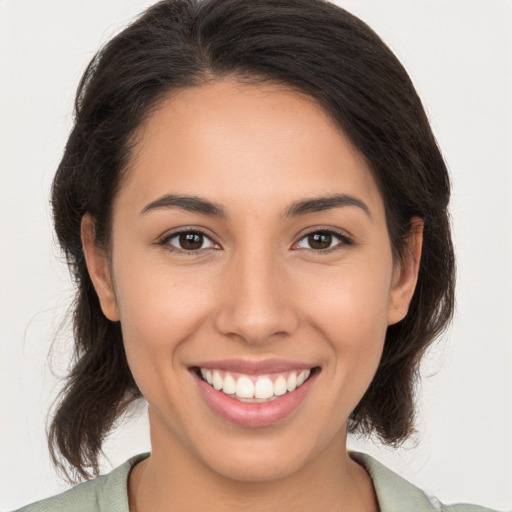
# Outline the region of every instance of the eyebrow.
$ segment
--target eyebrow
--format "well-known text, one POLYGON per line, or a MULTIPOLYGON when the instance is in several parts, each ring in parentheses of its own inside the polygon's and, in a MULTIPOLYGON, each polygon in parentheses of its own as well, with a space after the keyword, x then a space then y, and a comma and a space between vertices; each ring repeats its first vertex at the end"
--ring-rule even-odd
POLYGON ((335 195, 311 199, 307 199, 292 203, 285 211, 285 217, 293 217, 318 212, 335 208, 346 207, 357 207, 364 211, 371 219, 372 217, 369 207, 361 200, 351 195, 345 194, 339 194, 335 195))
POLYGON ((170 194, 166 194, 148 204, 141 210, 140 215, 142 215, 154 210, 162 209, 179 208, 190 212, 219 217, 225 217, 225 213, 223 207, 207 200, 196 196, 170 194))
MULTIPOLYGON (((169 194, 166 194, 148 204, 141 210, 140 216, 154 210, 163 209, 179 208, 190 212, 224 218, 226 215, 223 207, 208 200, 197 196, 169 194)), ((360 208, 372 219, 369 207, 361 200, 351 195, 345 194, 337 194, 337 195, 301 200, 293 203, 287 207, 284 213, 284 217, 296 217, 302 215, 323 211, 331 209, 350 206, 360 208)))

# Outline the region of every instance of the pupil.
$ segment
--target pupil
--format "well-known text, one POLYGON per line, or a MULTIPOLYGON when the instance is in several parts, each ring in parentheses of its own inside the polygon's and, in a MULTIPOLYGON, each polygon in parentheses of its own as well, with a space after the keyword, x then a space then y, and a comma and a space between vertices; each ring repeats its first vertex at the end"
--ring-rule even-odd
POLYGON ((323 233, 319 232, 321 233, 316 233, 309 235, 308 240, 311 248, 316 249, 328 249, 331 245, 332 239, 332 235, 328 233, 323 233))
POLYGON ((200 249, 203 243, 203 235, 196 233, 182 233, 179 238, 179 241, 182 248, 186 250, 195 250, 200 249))

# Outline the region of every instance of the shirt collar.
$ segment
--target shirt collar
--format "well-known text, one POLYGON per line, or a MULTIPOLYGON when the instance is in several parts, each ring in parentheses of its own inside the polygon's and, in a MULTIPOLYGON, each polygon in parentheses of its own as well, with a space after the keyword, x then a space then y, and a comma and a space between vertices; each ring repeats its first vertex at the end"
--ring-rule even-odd
POLYGON ((431 499, 422 491, 365 453, 349 452, 351 458, 362 466, 367 471, 371 478, 376 492, 377 498, 381 512, 439 512, 441 509, 439 503, 431 499))

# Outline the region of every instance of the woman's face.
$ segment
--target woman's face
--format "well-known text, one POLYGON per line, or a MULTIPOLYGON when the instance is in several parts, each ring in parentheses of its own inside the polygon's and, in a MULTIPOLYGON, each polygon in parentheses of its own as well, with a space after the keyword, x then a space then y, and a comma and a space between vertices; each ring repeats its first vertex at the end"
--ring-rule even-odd
MULTIPOLYGON (((279 86, 245 86, 232 81, 222 81, 184 90, 165 100, 140 130, 138 145, 113 207, 113 226, 110 262, 93 248, 89 218, 83 222, 83 238, 88 264, 106 316, 121 323, 128 361, 135 379, 149 406, 154 457, 168 448, 176 457, 237 480, 266 480, 286 476, 345 447, 346 420, 367 389, 380 361, 387 326, 404 317, 414 288, 417 266, 411 256, 400 267, 393 262, 382 197, 364 160, 323 110, 312 100, 279 86)), ((418 257, 421 243, 419 234, 410 244, 418 257)))

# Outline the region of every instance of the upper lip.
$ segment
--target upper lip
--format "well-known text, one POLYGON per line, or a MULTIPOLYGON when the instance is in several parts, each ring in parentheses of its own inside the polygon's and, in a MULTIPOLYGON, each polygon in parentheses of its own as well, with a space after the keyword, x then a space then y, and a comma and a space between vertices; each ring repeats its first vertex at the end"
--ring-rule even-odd
POLYGON ((317 365, 296 361, 277 359, 269 359, 256 361, 240 359, 223 359, 225 360, 205 361, 199 362, 192 366, 197 368, 214 369, 229 371, 251 375, 259 375, 263 374, 284 372, 296 370, 304 370, 311 369, 317 365))

